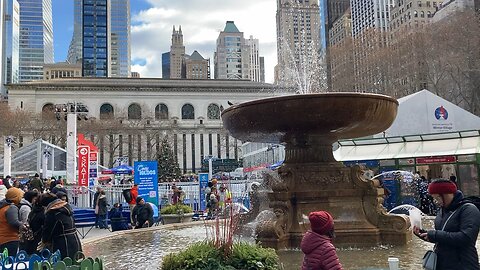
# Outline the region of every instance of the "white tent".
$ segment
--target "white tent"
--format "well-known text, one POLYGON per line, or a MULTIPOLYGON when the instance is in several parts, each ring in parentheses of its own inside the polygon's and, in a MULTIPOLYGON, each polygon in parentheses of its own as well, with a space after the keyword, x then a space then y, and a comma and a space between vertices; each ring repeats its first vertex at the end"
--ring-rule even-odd
POLYGON ((399 99, 399 106, 397 116, 391 127, 384 132, 373 136, 376 137, 387 137, 402 136, 418 134, 425 134, 451 132, 469 130, 480 130, 480 118, 452 103, 426 90, 423 90, 399 99))

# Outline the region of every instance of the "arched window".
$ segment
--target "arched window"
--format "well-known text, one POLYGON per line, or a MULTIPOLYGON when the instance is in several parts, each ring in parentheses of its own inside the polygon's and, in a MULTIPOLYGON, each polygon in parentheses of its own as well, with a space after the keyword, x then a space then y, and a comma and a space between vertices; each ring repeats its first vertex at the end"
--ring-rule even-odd
POLYGON ((110 119, 114 118, 114 110, 112 105, 108 103, 104 103, 100 108, 100 118, 101 120, 110 119))
POLYGON ((427 16, 428 18, 432 17, 432 15, 430 11, 427 11, 427 16))
POLYGON ((415 19, 417 16, 418 18, 418 13, 415 9, 414 14, 415 19))
POLYGON ((158 104, 155 109, 155 120, 165 120, 169 118, 168 113, 168 107, 164 104, 158 104))
POLYGON ((194 107, 190 104, 184 104, 182 108, 182 119, 195 119, 194 107))
POLYGON ((133 103, 128 108, 128 120, 140 120, 142 117, 142 113, 140 105, 133 103))
POLYGON ((220 119, 220 109, 218 105, 214 104, 210 104, 208 107, 207 112, 207 118, 211 120, 216 120, 220 119))
POLYGON ((420 16, 422 18, 426 17, 425 16, 425 15, 424 11, 421 11, 420 16))
POLYGON ((49 103, 45 104, 42 108, 42 113, 44 114, 48 114, 46 113, 50 114, 50 112, 53 116, 54 109, 54 105, 52 103, 49 103))

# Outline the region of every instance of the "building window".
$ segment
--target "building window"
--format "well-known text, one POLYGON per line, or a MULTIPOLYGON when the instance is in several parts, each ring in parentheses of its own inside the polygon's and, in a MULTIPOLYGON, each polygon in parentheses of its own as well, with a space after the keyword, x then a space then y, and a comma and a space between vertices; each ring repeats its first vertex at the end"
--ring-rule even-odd
POLYGON ((212 120, 216 120, 220 119, 220 109, 218 105, 214 104, 210 104, 208 107, 207 111, 207 115, 208 119, 212 120))
POLYGON ((164 104, 160 104, 156 106, 155 111, 155 120, 167 120, 169 118, 168 115, 168 107, 164 104))
POLYGON ((185 104, 182 108, 182 119, 193 119, 195 118, 194 111, 194 107, 190 104, 185 104))
POLYGON ((139 120, 142 118, 142 114, 140 105, 139 105, 135 103, 133 104, 131 104, 128 108, 128 119, 131 120, 139 120))
POLYGON ((100 108, 100 119, 103 120, 108 119, 112 119, 114 116, 114 110, 112 105, 107 103, 105 104, 103 104, 100 108))

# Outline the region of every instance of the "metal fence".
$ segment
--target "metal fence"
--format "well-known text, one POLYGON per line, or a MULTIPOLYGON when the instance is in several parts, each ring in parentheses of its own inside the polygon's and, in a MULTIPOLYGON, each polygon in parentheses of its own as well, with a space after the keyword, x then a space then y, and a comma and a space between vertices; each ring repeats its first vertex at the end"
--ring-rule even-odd
MULTIPOLYGON (((257 184, 261 182, 261 180, 257 179, 255 180, 231 180, 223 182, 219 181, 218 185, 225 184, 231 193, 233 202, 243 203, 242 204, 249 209, 250 205, 249 193, 253 184, 257 184)), ((69 202, 73 205, 80 208, 93 208, 93 199, 96 191, 96 187, 91 187, 65 186, 68 192, 69 202)), ((195 211, 199 210, 200 196, 199 182, 175 182, 175 185, 182 188, 185 193, 184 203, 192 207, 195 211)), ((106 194, 107 202, 111 207, 115 203, 122 203, 123 205, 127 205, 123 196, 122 191, 125 189, 130 189, 133 185, 117 185, 113 186, 101 186, 106 194)), ((164 205, 171 203, 171 199, 173 194, 172 183, 159 183, 159 209, 164 205)))

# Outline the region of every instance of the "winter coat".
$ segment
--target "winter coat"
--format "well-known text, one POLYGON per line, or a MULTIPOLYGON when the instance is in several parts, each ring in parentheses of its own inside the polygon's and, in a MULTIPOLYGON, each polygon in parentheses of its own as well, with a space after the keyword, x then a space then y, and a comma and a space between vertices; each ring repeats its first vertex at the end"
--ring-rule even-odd
POLYGON ((42 193, 44 188, 43 182, 40 178, 36 177, 35 178, 31 180, 29 186, 29 190, 31 190, 38 189, 36 190, 40 193, 42 193))
POLYGON ((81 243, 77 234, 73 216, 73 212, 70 206, 67 202, 57 199, 48 205, 45 212, 45 221, 42 236, 42 242, 47 243, 51 243, 51 250, 60 250, 62 259, 66 257, 74 258, 74 256, 78 251, 82 251, 81 243))
POLYGON ((99 198, 100 192, 98 191, 94 193, 93 200, 93 207, 95 210, 98 200, 98 196, 99 198))
POLYGON ((111 209, 109 213, 109 217, 111 221, 111 228, 112 232, 117 231, 130 229, 129 228, 127 221, 123 216, 123 213, 122 208, 115 208, 115 207, 111 209))
POLYGON ((325 235, 321 235, 309 230, 304 236, 301 243, 301 249, 304 254, 304 258, 302 266, 302 270, 341 270, 342 266, 336 253, 335 247, 333 245, 330 238, 325 235))
POLYGON ((145 222, 148 221, 150 226, 154 225, 153 224, 153 210, 149 203, 145 203, 142 205, 138 204, 134 207, 133 212, 132 219, 133 217, 133 223, 139 225, 135 227, 137 228, 142 228, 145 222))
POLYGON ((134 187, 136 186, 132 187, 130 192, 131 194, 131 201, 129 203, 130 205, 134 205, 136 204, 136 200, 138 196, 138 187, 134 187))
POLYGON ((45 220, 45 214, 44 209, 43 207, 38 205, 34 205, 28 217, 28 223, 30 227, 32 230, 34 238, 35 239, 27 241, 23 244, 23 248, 28 254, 32 254, 35 253, 39 242, 42 240, 42 231, 45 220))
POLYGON ((7 191, 7 187, 4 185, 0 185, 0 201, 5 199, 5 196, 7 191))
POLYGON ((107 209, 108 203, 107 205, 107 200, 105 195, 100 195, 98 198, 98 215, 107 215, 108 210, 107 209))
POLYGON ((437 254, 437 270, 452 270, 456 269, 469 270, 479 270, 479 260, 477 251, 475 245, 479 233, 480 221, 480 212, 476 206, 470 203, 462 203, 463 195, 461 191, 457 191, 451 204, 446 208, 442 208, 437 215, 435 219, 435 230, 428 230, 428 237, 429 241, 437 244, 436 248, 437 254), (447 219, 455 210, 457 210, 447 223, 443 231, 441 231, 447 219))
POLYGON ((28 219, 28 217, 32 209, 32 207, 31 203, 24 199, 21 199, 19 206, 19 219, 22 223, 26 223, 28 219))
POLYGON ((58 184, 50 191, 54 194, 55 194, 60 191, 66 194, 68 194, 67 190, 66 190, 62 184, 58 184))
POLYGON ((19 236, 18 234, 21 223, 18 217, 18 207, 12 203, 3 199, 0 203, 0 244, 3 244, 14 241, 19 241, 19 236))

